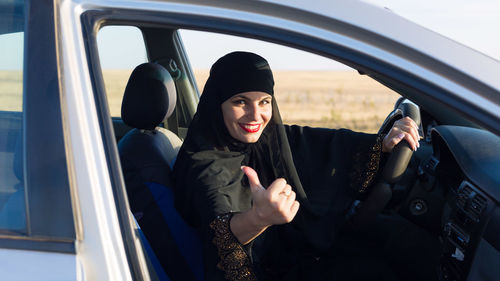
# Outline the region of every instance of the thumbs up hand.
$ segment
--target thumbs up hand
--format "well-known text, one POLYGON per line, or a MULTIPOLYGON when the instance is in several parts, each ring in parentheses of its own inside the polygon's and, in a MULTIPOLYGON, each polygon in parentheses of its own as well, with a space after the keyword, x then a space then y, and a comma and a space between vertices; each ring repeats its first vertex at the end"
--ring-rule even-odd
POLYGON ((295 200, 296 196, 290 185, 289 186, 283 178, 277 179, 266 189, 262 186, 255 170, 246 166, 242 166, 243 172, 247 175, 250 185, 253 203, 252 208, 244 212, 234 214, 230 222, 230 227, 232 232, 243 246, 259 236, 268 227, 272 225, 288 223, 292 221, 296 214, 299 208, 299 202, 295 200))
POLYGON ((289 184, 287 184, 285 179, 281 178, 277 179, 266 189, 262 186, 255 170, 247 166, 243 166, 242 169, 248 178, 252 194, 253 204, 251 211, 254 215, 259 226, 265 228, 272 225, 288 223, 292 221, 299 209, 299 202, 294 199, 296 199, 296 195, 289 184))

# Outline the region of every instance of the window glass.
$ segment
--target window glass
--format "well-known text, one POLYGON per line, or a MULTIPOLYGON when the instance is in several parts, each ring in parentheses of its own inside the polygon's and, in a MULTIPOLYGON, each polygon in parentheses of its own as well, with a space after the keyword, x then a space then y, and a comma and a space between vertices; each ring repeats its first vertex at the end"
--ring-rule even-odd
POLYGON ((26 227, 26 210, 23 173, 23 150, 22 139, 23 109, 23 61, 24 39, 23 24, 24 20, 23 5, 22 1, 15 1, 2 12, 0 19, 0 232, 9 231, 24 232, 26 227))
POLYGON ((122 99, 126 84, 131 73, 136 66, 140 64, 148 61, 143 37, 141 32, 137 27, 129 26, 106 26, 101 29, 97 35, 97 42, 101 67, 111 116, 116 117, 120 117, 122 99))
POLYGON ((278 103, 283 122, 287 124, 333 128, 347 128, 357 131, 375 133, 381 125, 386 116, 390 113, 399 95, 371 78, 361 75, 355 70, 341 63, 313 54, 287 47, 257 40, 205 32, 186 30, 180 30, 180 34, 195 75, 198 85, 198 89, 202 90, 208 76, 209 68, 218 58, 232 51, 248 51, 256 53, 267 59, 273 71, 275 82, 275 97, 278 103))

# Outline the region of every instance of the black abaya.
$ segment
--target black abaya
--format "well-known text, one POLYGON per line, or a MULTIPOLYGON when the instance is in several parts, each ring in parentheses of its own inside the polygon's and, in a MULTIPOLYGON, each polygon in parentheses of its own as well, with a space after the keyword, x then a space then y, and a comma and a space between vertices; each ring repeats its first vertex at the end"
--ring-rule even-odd
POLYGON ((381 136, 353 132, 345 129, 337 130, 282 125, 276 101, 272 100, 273 116, 258 141, 251 144, 241 143, 230 136, 223 122, 220 104, 235 94, 248 91, 261 91, 272 95, 274 84, 270 68, 264 59, 252 53, 236 52, 227 55, 218 60, 212 68, 195 115, 174 167, 175 187, 174 191, 176 207, 187 222, 198 229, 204 244, 205 272, 206 280, 300 280, 309 274, 328 277, 332 267, 318 260, 334 260, 331 249, 336 233, 344 222, 346 213, 355 198, 367 191, 377 172, 381 153, 381 136), (262 184, 266 187, 277 178, 284 177, 296 193, 301 206, 298 213, 291 223, 272 226, 251 243, 243 247, 230 232, 229 224, 232 214, 245 211, 251 208, 251 194, 248 182, 240 168, 243 164, 249 166, 257 171, 262 184))

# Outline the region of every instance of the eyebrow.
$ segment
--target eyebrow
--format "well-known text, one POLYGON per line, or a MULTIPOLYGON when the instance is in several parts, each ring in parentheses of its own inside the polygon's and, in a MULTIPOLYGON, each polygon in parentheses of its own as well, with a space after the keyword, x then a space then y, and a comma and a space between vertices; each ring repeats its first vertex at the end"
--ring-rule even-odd
MULTIPOLYGON (((238 94, 232 97, 232 99, 235 99, 240 98, 248 101, 251 100, 251 99, 243 95, 238 94)), ((272 101, 272 96, 266 96, 262 98, 257 101, 261 101, 267 99, 271 99, 272 101)))

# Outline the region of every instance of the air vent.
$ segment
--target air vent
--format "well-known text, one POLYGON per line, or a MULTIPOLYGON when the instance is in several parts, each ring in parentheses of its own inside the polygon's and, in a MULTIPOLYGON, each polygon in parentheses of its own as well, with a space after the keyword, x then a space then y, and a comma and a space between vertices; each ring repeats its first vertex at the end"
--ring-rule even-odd
POLYGON ((484 209, 486 208, 487 204, 487 199, 482 196, 478 194, 476 194, 472 199, 471 203, 467 211, 468 211, 473 214, 479 218, 484 209))
POLYGON ((482 213, 486 208, 488 201, 486 198, 476 192, 474 188, 468 184, 464 182, 461 189, 459 189, 458 197, 456 202, 458 207, 464 211, 473 221, 478 222, 480 218, 482 213))
POLYGON ((426 162, 424 168, 426 171, 432 175, 435 175, 435 171, 438 164, 439 164, 439 160, 434 157, 430 157, 426 162))
POLYGON ((463 209, 466 207, 467 203, 471 197, 471 195, 475 194, 475 193, 472 188, 468 185, 462 185, 462 188, 460 189, 459 190, 457 201, 457 205, 463 209))

